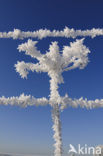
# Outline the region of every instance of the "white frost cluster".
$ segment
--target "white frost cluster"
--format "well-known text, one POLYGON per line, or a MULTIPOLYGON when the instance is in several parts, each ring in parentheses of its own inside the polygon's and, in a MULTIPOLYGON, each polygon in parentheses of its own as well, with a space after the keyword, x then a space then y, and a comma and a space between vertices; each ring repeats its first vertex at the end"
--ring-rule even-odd
POLYGON ((50 78, 50 92, 51 90, 50 97, 50 103, 52 104, 60 100, 60 97, 58 91, 58 85, 62 83, 63 83, 63 79, 62 74, 63 71, 72 70, 70 69, 78 68, 83 69, 88 63, 88 53, 90 53, 89 49, 84 45, 83 44, 84 39, 76 40, 76 41, 72 43, 71 41, 70 46, 64 46, 62 51, 59 50, 59 47, 57 42, 52 42, 47 53, 45 54, 41 54, 39 50, 37 50, 36 44, 37 42, 29 39, 28 42, 25 43, 18 46, 19 53, 20 52, 25 51, 26 56, 27 55, 29 55, 33 58, 36 58, 38 61, 39 62, 35 64, 33 63, 25 63, 24 61, 18 62, 17 63, 15 66, 17 72, 19 73, 22 78, 27 78, 27 76, 29 72, 30 71, 35 72, 33 71, 40 72, 47 72, 50 78))
MULTIPOLYGON (((61 106, 61 111, 69 105, 74 106, 72 107, 77 107, 78 105, 82 107, 91 108, 91 107, 94 108, 94 103, 83 99, 73 100, 67 96, 63 97, 60 96, 58 91, 59 85, 59 84, 63 83, 63 81, 62 72, 70 70, 77 68, 81 69, 85 68, 88 63, 88 55, 90 52, 88 48, 83 44, 84 39, 76 40, 75 42, 71 42, 69 46, 64 46, 61 52, 58 45, 58 42, 52 42, 50 46, 48 51, 44 54, 40 54, 42 53, 37 49, 36 44, 38 43, 29 39, 28 42, 22 44, 18 46, 19 53, 20 52, 25 52, 26 55, 30 55, 32 58, 36 58, 38 61, 39 62, 35 64, 33 63, 25 63, 24 61, 18 62, 17 63, 15 66, 16 70, 20 75, 23 78, 27 78, 27 76, 29 72, 30 71, 35 72, 33 71, 40 72, 47 72, 49 77, 50 77, 50 96, 49 100, 45 99, 52 107, 53 108, 52 113, 52 119, 54 124, 53 127, 54 135, 53 137, 55 141, 55 145, 54 143, 55 148, 54 155, 57 156, 61 156, 62 154, 62 144, 61 127, 59 107, 60 104, 61 106)), ((41 101, 44 100, 43 98, 41 101)), ((99 103, 98 104, 101 102, 99 101, 98 100, 99 103)))
POLYGON ((59 31, 60 30, 55 30, 51 31, 47 29, 40 29, 36 31, 29 31, 25 32, 18 29, 14 29, 14 31, 4 32, 0 32, 0 38, 9 38, 18 39, 31 38, 29 37, 33 38, 37 38, 40 39, 48 37, 62 37, 71 38, 75 38, 79 36, 83 37, 87 37, 88 36, 93 38, 97 36, 103 36, 103 29, 97 28, 98 29, 94 28, 90 30, 89 29, 85 30, 76 30, 72 28, 73 29, 71 29, 67 27, 66 26, 63 30, 59 31))
POLYGON ((22 94, 18 97, 19 96, 15 97, 14 96, 9 98, 8 96, 8 98, 4 97, 5 96, 0 97, 0 105, 6 105, 10 104, 12 107, 13 105, 22 107, 33 106, 33 105, 37 106, 41 105, 42 106, 47 105, 49 102, 47 99, 43 97, 44 98, 36 98, 30 95, 26 95, 22 94))
MULTIPOLYGON (((99 99, 94 100, 89 100, 81 98, 79 99, 72 99, 66 95, 67 96, 61 97, 58 92, 59 84, 63 83, 63 81, 62 72, 77 68, 82 69, 87 65, 89 61, 88 59, 88 55, 90 52, 88 48, 83 44, 84 40, 85 39, 76 40, 75 42, 71 42, 69 46, 64 46, 62 51, 60 51, 58 44, 58 42, 52 42, 50 46, 48 51, 44 54, 40 54, 42 53, 37 49, 36 44, 38 43, 29 39, 27 42, 20 45, 18 47, 19 52, 23 52, 24 51, 26 55, 30 55, 32 58, 36 58, 38 61, 39 62, 35 64, 33 63, 26 63, 23 61, 19 62, 19 60, 15 66, 16 70, 20 75, 23 78, 27 78, 27 76, 29 72, 30 71, 35 72, 33 71, 40 72, 47 72, 50 78, 50 99, 46 100, 43 99, 45 102, 53 106, 56 102, 57 103, 61 105, 61 109, 63 109, 69 106, 76 107, 81 106, 79 107, 92 108, 103 107, 103 99, 99 100, 99 99)), ((26 98, 24 95, 24 99, 26 98)), ((11 101, 13 100, 11 97, 11 101)), ((30 103, 29 101, 28 106, 30 103)))
POLYGON ((73 99, 69 97, 68 97, 67 93, 64 97, 61 97, 60 103, 61 101, 60 105, 61 103, 61 110, 63 110, 68 107, 72 107, 75 108, 79 107, 88 109, 99 108, 103 108, 103 99, 87 100, 87 98, 83 99, 83 97, 82 97, 78 99, 73 99))
MULTIPOLYGON (((65 98, 61 98, 58 91, 59 85, 59 84, 63 83, 63 81, 62 72, 77 68, 83 69, 88 63, 88 55, 90 52, 88 48, 84 45, 83 44, 84 39, 78 40, 72 43, 71 41, 70 46, 64 46, 62 51, 59 50, 58 42, 52 42, 50 46, 48 51, 44 54, 41 54, 39 50, 37 50, 36 44, 38 43, 29 39, 28 42, 22 44, 18 46, 19 53, 20 52, 25 52, 26 55, 30 55, 32 58, 36 58, 38 61, 39 62, 35 64, 33 63, 25 63, 24 61, 18 62, 17 63, 15 66, 16 70, 20 75, 23 78, 27 78, 27 76, 29 72, 30 71, 35 72, 33 71, 40 72, 47 72, 49 77, 50 77, 50 98, 48 101, 48 105, 49 103, 52 107, 53 108, 52 113, 52 119, 54 124, 53 126, 55 145, 54 143, 55 149, 54 155, 57 156, 61 156, 62 154, 62 143, 61 130, 61 126, 59 114, 59 104, 61 104, 61 109, 63 109, 66 104, 65 101, 66 101, 65 98)), ((45 99, 46 101, 47 103, 47 99, 45 99)), ((44 100, 43 98, 41 101, 44 100)))

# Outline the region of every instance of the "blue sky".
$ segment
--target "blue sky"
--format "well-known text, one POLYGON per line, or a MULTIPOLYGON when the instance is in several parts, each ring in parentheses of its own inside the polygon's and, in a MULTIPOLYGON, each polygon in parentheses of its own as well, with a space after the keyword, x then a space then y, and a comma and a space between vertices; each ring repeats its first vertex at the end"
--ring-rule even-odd
MULTIPOLYGON (((67 26, 71 28, 80 29, 102 28, 103 26, 102 13, 103 15, 103 1, 93 0, 52 0, 20 0, 22 1, 14 0, 0 0, 0 31, 11 31, 15 28, 17 28, 25 31, 30 30, 30 31, 37 30, 41 28, 47 28, 51 30, 56 29, 60 30, 67 26)), ((25 109, 17 107, 6 106, 0 106, 0 152, 11 153, 34 154, 36 153, 41 154, 46 154, 50 155, 53 151, 53 146, 52 148, 53 141, 52 137, 53 133, 51 127, 52 127, 51 114, 51 109, 49 106, 45 107, 29 107, 25 109)), ((21 78, 16 72, 14 68, 14 64, 19 60, 30 61, 34 61, 28 56, 23 55, 25 54, 18 53, 17 46, 22 42, 26 41, 26 39, 22 41, 18 40, 6 39, 0 39, 0 96, 5 95, 6 97, 11 96, 15 96, 19 95, 24 92, 26 94, 30 94, 36 97, 40 97, 44 96, 48 97, 49 93, 49 79, 46 74, 42 74, 30 73, 27 80, 21 78)), ((89 56, 90 61, 87 67, 83 70, 76 69, 72 71, 63 74, 65 82, 65 84, 61 85, 59 90, 62 96, 67 93, 73 98, 86 97, 89 99, 103 98, 103 70, 102 72, 103 64, 103 37, 97 37, 93 39, 87 37, 84 42, 86 46, 90 48, 91 53, 89 56)), ((103 129, 102 119, 103 117, 103 109, 88 110, 80 108, 76 109, 69 108, 61 114, 63 137, 63 144, 65 152, 67 152, 69 147, 70 143, 77 145, 78 143, 92 145, 103 144, 103 135, 102 137, 103 129)), ((67 44, 74 39, 56 38, 45 38, 47 39, 39 40, 38 47, 43 53, 48 49, 50 42, 55 40, 59 42, 60 47, 67 44)))

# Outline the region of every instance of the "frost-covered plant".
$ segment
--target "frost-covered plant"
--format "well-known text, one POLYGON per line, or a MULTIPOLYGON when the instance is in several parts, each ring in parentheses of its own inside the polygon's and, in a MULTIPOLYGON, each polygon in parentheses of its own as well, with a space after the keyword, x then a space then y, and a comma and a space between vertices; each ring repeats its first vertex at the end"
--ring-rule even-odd
MULTIPOLYGON (((35 65, 35 63, 27 63, 23 61, 18 61, 15 65, 16 70, 20 75, 23 78, 27 78, 29 71, 36 72, 46 72, 50 78, 50 94, 49 99, 48 99, 44 97, 40 98, 36 98, 30 95, 26 95, 22 94, 18 97, 12 97, 8 98, 4 97, 4 96, 0 98, 0 104, 9 105, 7 104, 14 105, 18 105, 23 107, 35 105, 36 106, 43 105, 41 106, 47 105, 49 104, 52 108, 52 119, 54 124, 53 125, 54 136, 53 137, 55 141, 55 145, 54 143, 55 148, 54 155, 57 156, 61 156, 62 154, 62 144, 61 129, 60 114, 60 110, 62 110, 69 106, 75 107, 76 108, 79 106, 83 108, 87 108, 91 109, 92 108, 103 107, 103 99, 89 100, 81 98, 77 99, 73 99, 68 96, 67 94, 63 97, 59 95, 58 89, 60 84, 64 82, 62 74, 63 72, 71 70, 76 68, 83 69, 86 67, 89 61, 88 59, 88 55, 91 51, 83 44, 84 38, 82 38, 70 43, 70 45, 66 46, 63 47, 62 50, 59 49, 58 42, 52 42, 49 47, 48 51, 44 54, 41 53, 37 48, 37 41, 34 41, 30 39, 27 42, 20 45, 18 47, 19 52, 25 52, 25 54, 30 56, 38 61, 35 65)), ((49 37, 65 37, 70 38, 68 37, 77 38, 75 37, 80 36, 87 37, 85 36, 95 37, 101 35, 103 35, 103 30, 101 29, 82 30, 78 30, 70 29, 66 27, 63 31, 55 31, 57 30, 52 31, 45 29, 46 30, 41 29, 37 31, 31 32, 24 32, 17 29, 13 30, 15 31, 6 33, 7 32, 1 32, 0 34, 0 38, 7 38, 20 39, 29 38, 27 37, 36 38, 34 37, 41 39, 48 36, 49 37)))

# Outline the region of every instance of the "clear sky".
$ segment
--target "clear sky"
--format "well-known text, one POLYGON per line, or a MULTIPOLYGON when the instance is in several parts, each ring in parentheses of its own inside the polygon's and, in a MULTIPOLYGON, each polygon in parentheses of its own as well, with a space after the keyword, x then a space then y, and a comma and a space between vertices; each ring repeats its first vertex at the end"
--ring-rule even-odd
MULTIPOLYGON (((103 13, 103 0, 19 0, 0 0, 0 31, 11 31, 16 28, 26 31, 28 30, 33 31, 42 28, 47 28, 51 30, 56 29, 62 30, 66 25, 71 28, 80 29, 103 28, 103 21, 102 17, 103 13)), ((11 153, 33 154, 37 153, 39 154, 50 155, 53 151, 53 146, 52 148, 53 141, 52 137, 53 133, 51 128, 52 126, 51 113, 51 109, 49 106, 43 107, 30 107, 23 109, 23 108, 7 106, 0 106, 0 152, 11 153)), ((0 39, 0 96, 5 95, 6 97, 11 96, 19 96, 21 93, 30 94, 36 97, 40 97, 44 96, 48 97, 49 93, 49 79, 46 74, 42 74, 30 73, 27 80, 21 78, 14 68, 14 64, 19 60, 30 61, 34 61, 28 56, 23 55, 25 54, 18 53, 17 46, 21 43, 28 40, 26 39, 22 41, 18 40, 6 39, 0 39)), ((83 70, 76 69, 69 72, 63 74, 65 83, 61 85, 59 90, 61 95, 65 95, 66 92, 73 98, 86 97, 89 99, 103 98, 103 37, 97 37, 93 39, 87 37, 84 42, 86 46, 90 48, 91 53, 89 56, 90 61, 87 67, 83 70)), ((63 136, 63 146, 66 154, 68 151, 70 143, 76 145, 79 143, 84 144, 92 145, 103 144, 103 125, 102 121, 103 117, 103 109, 88 110, 79 108, 77 109, 68 108, 68 109, 63 111, 61 115, 63 136)), ((38 44, 38 48, 44 53, 48 49, 50 42, 55 40, 59 42, 61 49, 63 45, 69 45, 69 42, 74 40, 73 39, 57 38, 45 38, 47 39, 40 40, 38 44)))

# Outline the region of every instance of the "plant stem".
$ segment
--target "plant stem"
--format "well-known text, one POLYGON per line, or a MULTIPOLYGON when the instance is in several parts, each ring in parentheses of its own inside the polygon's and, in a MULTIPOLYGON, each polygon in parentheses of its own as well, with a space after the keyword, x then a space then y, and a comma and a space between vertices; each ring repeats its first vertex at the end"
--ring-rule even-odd
POLYGON ((53 106, 52 113, 53 127, 52 126, 54 133, 53 137, 55 141, 54 148, 55 146, 54 156, 62 156, 62 143, 61 128, 60 113, 59 107, 58 104, 54 104, 53 106))

